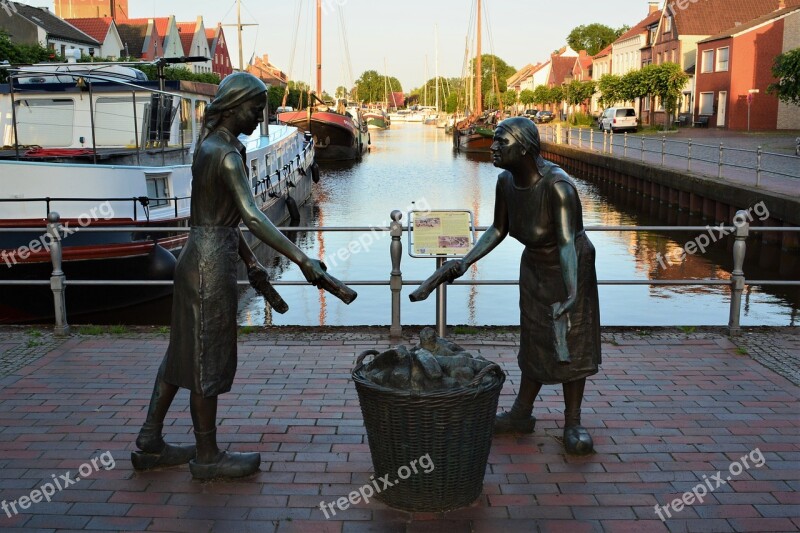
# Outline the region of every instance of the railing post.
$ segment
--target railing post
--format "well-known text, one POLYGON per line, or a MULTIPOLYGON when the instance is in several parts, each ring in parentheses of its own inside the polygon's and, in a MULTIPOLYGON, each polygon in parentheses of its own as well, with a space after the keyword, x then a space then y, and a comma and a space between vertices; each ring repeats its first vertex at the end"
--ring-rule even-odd
POLYGON ((756 187, 760 187, 760 183, 762 168, 762 157, 763 153, 762 146, 758 146, 757 150, 757 154, 756 183, 756 187))
POLYGON ((614 152, 614 134, 613 129, 612 129, 609 136, 609 152, 612 156, 614 152))
POLYGON ((718 169, 718 178, 722 178, 723 155, 723 143, 720 143, 719 148, 718 169))
POLYGON ((665 153, 666 137, 662 135, 661 154, 661 165, 663 168, 665 161, 665 153))
POLYGON ((392 265, 392 269, 390 279, 390 288, 392 295, 392 311, 390 331, 390 337, 400 337, 402 333, 401 318, 401 304, 402 274, 400 268, 402 253, 402 244, 401 239, 403 231, 403 227, 400 221, 403 215, 401 211, 397 210, 393 210, 390 215, 392 221, 390 224, 390 233, 392 241, 390 245, 390 253, 392 265))
POLYGON ((641 137, 641 146, 640 151, 641 157, 641 161, 644 162, 644 147, 645 141, 644 137, 641 137))
POLYGON ((731 297, 729 326, 729 335, 735 335, 740 333, 740 317, 742 293, 744 289, 745 281, 743 266, 746 250, 746 240, 749 234, 749 228, 748 215, 747 211, 739 210, 734 217, 735 235, 735 241, 733 247, 733 269, 731 273, 731 297))
MULTIPOLYGON (((441 338, 446 338, 447 314, 447 283, 441 283, 436 290, 436 327, 437 335, 441 338)), ((437 264, 436 266, 437 270, 443 266, 445 261, 445 257, 436 257, 437 264)))
POLYGON ((582 129, 580 128, 578 128, 578 148, 581 149, 582 149, 582 129))
POLYGON ((594 150, 594 128, 591 128, 590 131, 590 144, 589 148, 591 152, 592 151, 594 150))
POLYGON ((623 155, 626 159, 627 158, 628 138, 628 132, 625 132, 624 135, 624 146, 623 155))
POLYGON ((62 256, 60 226, 60 215, 56 212, 49 212, 48 217, 47 232, 50 238, 50 252, 53 269, 50 280, 51 288, 54 299, 55 320, 54 333, 57 336, 66 336, 70 334, 70 328, 67 322, 66 305, 65 299, 66 277, 62 269, 62 256))
POLYGON ((692 140, 690 137, 688 140, 688 148, 687 167, 687 171, 691 171, 691 166, 692 146, 692 140))

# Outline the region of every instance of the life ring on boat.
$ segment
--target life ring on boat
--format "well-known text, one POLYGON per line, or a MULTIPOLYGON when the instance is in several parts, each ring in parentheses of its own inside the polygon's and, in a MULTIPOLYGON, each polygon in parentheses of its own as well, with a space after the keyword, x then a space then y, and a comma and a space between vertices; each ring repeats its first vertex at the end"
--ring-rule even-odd
POLYGON ((312 181, 317 184, 320 180, 320 172, 318 164, 314 161, 311 166, 312 181))

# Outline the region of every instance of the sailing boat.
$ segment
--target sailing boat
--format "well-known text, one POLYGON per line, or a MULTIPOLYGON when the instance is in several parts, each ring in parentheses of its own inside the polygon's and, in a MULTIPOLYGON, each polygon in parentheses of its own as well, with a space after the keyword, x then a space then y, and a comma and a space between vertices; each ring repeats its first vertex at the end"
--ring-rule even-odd
POLYGON ((383 107, 377 107, 369 109, 363 114, 369 129, 378 129, 383 130, 388 129, 390 125, 390 121, 387 110, 389 106, 388 93, 388 74, 386 74, 386 62, 384 59, 384 102, 383 107))
POLYGON ((346 99, 339 99, 334 110, 321 101, 322 85, 322 0, 316 0, 316 50, 317 54, 316 77, 316 94, 310 93, 320 104, 315 107, 310 106, 305 110, 280 113, 276 116, 279 122, 310 131, 314 140, 317 161, 338 161, 359 159, 367 150, 370 140, 368 128, 360 109, 348 106, 346 99))
POLYGON ((494 130, 494 125, 490 123, 491 117, 487 120, 482 117, 482 62, 481 39, 481 28, 482 4, 481 0, 477 0, 477 37, 474 84, 475 104, 475 110, 467 121, 457 124, 454 130, 453 142, 456 149, 466 152, 477 152, 488 153, 493 140, 494 130))

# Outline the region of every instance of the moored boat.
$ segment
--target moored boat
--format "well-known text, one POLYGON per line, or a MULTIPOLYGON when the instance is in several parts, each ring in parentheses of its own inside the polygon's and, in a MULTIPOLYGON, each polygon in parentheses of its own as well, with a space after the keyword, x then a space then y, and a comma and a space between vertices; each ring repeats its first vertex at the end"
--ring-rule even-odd
POLYGON ((313 137, 316 151, 316 158, 320 161, 339 161, 359 159, 368 149, 370 142, 367 126, 362 120, 359 112, 346 111, 341 114, 322 107, 298 111, 277 114, 278 122, 310 132, 313 137))
POLYGON ((387 113, 381 109, 370 109, 363 113, 364 120, 365 120, 369 129, 388 129, 390 126, 390 119, 387 113))
MULTIPOLYGON (((14 147, 0 151, 0 172, 4 178, 0 200, 0 280, 24 281, 49 279, 52 269, 45 226, 49 212, 58 212, 62 223, 63 269, 69 280, 171 280, 175 259, 187 237, 186 232, 155 232, 148 228, 188 228, 191 193, 191 158, 205 107, 216 93, 216 85, 189 82, 167 81, 162 84, 142 80, 142 72, 126 65, 75 64, 39 65, 11 71, 10 84, 0 85, 3 145, 14 147), (90 226, 103 232, 77 231, 90 226), (137 229, 124 232, 112 231, 120 227, 137 229)), ((316 176, 313 141, 296 128, 263 124, 261 130, 240 139, 246 147, 245 164, 250 173, 253 196, 260 209, 276 224, 284 222, 310 197, 312 176, 316 176)), ((121 308, 170 295, 171 286, 127 286, 115 287, 70 285, 67 298, 70 318, 121 308)), ((48 286, 3 286, 4 299, 0 305, 0 323, 19 323, 46 320, 53 316, 53 297, 48 286)))

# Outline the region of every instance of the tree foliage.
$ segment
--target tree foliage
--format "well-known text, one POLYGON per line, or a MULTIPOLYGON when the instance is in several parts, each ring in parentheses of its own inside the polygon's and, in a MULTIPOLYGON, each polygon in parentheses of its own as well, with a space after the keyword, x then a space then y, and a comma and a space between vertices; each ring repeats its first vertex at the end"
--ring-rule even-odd
POLYGON ((622 79, 619 75, 609 74, 604 74, 598 81, 597 88, 600 93, 599 102, 600 105, 605 108, 610 106, 616 102, 624 99, 621 97, 622 87, 622 79))
MULTIPOLYGON (((0 61, 7 61, 13 65, 30 64, 44 62, 61 62, 63 59, 53 51, 46 48, 40 45, 30 45, 20 44, 12 42, 7 31, 0 29, 0 61)), ((6 69, 0 69, 0 82, 7 82, 9 77, 6 69)))
MULTIPOLYGON (((194 81, 219 85, 220 81, 219 75, 212 73, 194 73, 182 66, 173 66, 164 68, 165 79, 172 81, 178 80, 187 81, 194 81)), ((150 81, 154 81, 158 79, 156 66, 151 64, 143 64, 135 67, 145 73, 150 81)))
POLYGON ((398 91, 402 91, 402 86, 398 79, 394 77, 388 77, 388 83, 386 76, 382 75, 375 70, 367 70, 356 80, 354 89, 351 92, 351 98, 360 102, 371 103, 376 103, 386 101, 386 92, 398 91))
POLYGON ((584 81, 572 80, 564 89, 564 99, 568 104, 573 106, 581 104, 590 99, 596 91, 595 83, 591 81, 584 81))
MULTIPOLYGON (((517 69, 509 65, 503 59, 491 54, 481 54, 482 61, 481 72, 482 78, 481 89, 483 94, 487 94, 495 90, 494 77, 496 75, 499 92, 506 92, 507 88, 507 79, 516 73, 517 69)), ((475 75, 476 71, 476 62, 474 58, 470 65, 471 72, 475 75)))
POLYGON ((526 106, 530 106, 536 102, 536 93, 532 90, 526 89, 521 91, 519 95, 519 99, 522 104, 526 106))
POLYGON ((768 92, 775 94, 779 100, 787 104, 791 104, 800 105, 800 48, 797 48, 777 56, 772 68, 772 73, 774 77, 778 79, 777 83, 771 84, 768 88, 768 92))
POLYGON ((597 23, 593 23, 588 25, 581 25, 576 27, 572 30, 567 38, 567 42, 574 51, 586 50, 589 55, 595 55, 617 39, 621 35, 629 30, 630 26, 624 26, 616 30, 605 25, 597 23))

